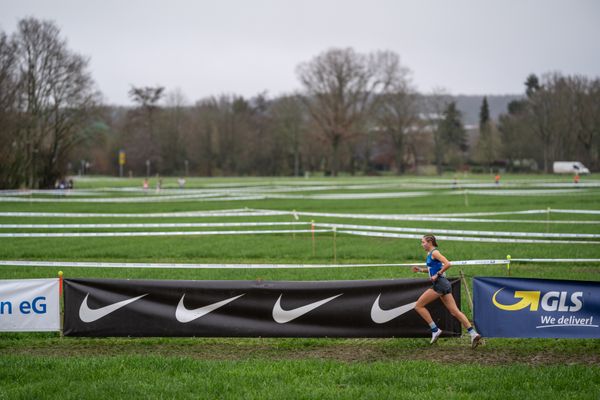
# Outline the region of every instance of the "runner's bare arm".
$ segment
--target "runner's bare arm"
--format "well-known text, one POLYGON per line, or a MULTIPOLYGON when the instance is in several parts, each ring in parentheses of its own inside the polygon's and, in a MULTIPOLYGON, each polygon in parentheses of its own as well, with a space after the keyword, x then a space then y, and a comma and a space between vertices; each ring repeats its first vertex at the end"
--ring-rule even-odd
POLYGON ((440 261, 443 265, 440 271, 439 272, 440 275, 444 273, 446 271, 452 266, 449 260, 443 255, 441 253, 439 250, 434 250, 432 253, 432 257, 435 259, 440 261))

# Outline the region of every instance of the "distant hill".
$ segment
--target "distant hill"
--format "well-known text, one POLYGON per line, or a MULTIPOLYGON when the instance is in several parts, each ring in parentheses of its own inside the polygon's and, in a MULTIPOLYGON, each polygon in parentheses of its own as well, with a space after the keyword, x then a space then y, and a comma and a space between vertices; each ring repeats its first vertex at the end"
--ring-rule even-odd
MULTIPOLYGON (((456 101, 457 107, 463 114, 463 123, 466 125, 479 125, 479 114, 484 95, 455 95, 457 96, 450 96, 456 101)), ((507 112, 507 106, 511 101, 521 99, 523 95, 487 95, 487 99, 490 111, 490 115, 493 120, 497 120, 499 115, 507 112)))
MULTIPOLYGON (((481 104, 485 95, 450 95, 448 97, 456 102, 458 109, 462 112, 463 118, 464 125, 479 125, 479 115, 481 104)), ((499 115, 507 112, 507 106, 511 101, 521 99, 523 95, 487 95, 491 118, 497 121, 499 115)), ((132 109, 134 106, 114 106, 108 105, 106 109, 113 118, 122 118, 128 110, 132 109)), ((427 113, 427 108, 428 98, 427 94, 420 97, 422 112, 427 113)))

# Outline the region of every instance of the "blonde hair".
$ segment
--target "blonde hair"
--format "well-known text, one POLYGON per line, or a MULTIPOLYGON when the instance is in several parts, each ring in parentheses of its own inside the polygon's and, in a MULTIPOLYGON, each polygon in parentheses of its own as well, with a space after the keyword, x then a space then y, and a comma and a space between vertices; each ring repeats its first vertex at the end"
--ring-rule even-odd
POLYGON ((432 243, 434 247, 438 247, 438 245, 435 236, 431 234, 427 234, 429 235, 424 235, 423 238, 428 242, 432 243))

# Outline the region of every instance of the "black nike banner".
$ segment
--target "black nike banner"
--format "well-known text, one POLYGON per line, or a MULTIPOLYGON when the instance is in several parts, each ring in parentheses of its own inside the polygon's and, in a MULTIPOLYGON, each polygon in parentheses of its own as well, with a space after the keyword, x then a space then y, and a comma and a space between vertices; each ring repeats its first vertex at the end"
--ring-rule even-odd
MULTIPOLYGON (((432 285, 428 280, 416 279, 353 281, 209 281, 64 279, 64 335, 69 336, 132 336, 136 337, 153 336, 254 337, 426 337, 430 335, 429 325, 414 311, 415 300, 432 285)), ((438 299, 427 306, 434 320, 446 336, 460 336, 460 325, 438 299)), ((452 295, 460 308, 460 280, 452 279, 452 295)))

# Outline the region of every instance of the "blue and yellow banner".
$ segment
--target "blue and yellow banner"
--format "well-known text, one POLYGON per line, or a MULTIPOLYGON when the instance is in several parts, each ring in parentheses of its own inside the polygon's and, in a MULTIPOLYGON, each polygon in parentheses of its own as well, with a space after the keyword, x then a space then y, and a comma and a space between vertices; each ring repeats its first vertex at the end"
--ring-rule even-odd
POLYGON ((474 320, 478 331, 485 337, 544 338, 600 338, 600 282, 535 279, 478 277, 473 279, 474 303, 474 320))

